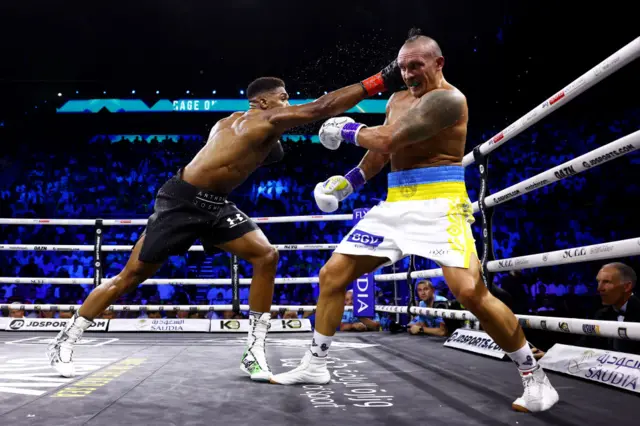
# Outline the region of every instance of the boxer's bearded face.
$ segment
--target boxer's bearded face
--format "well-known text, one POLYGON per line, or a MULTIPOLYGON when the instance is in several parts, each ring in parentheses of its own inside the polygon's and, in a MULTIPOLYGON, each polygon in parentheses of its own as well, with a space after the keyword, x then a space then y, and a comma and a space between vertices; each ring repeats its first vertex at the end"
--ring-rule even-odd
POLYGON ((284 87, 280 87, 264 93, 259 96, 259 102, 261 109, 269 109, 276 108, 285 107, 289 106, 289 96, 284 87))
POLYGON ((401 71, 402 77, 410 92, 416 98, 420 97, 427 92, 436 88, 439 83, 438 75, 442 68, 443 58, 434 56, 431 52, 426 50, 419 44, 410 44, 402 47, 399 53, 397 61, 401 71))

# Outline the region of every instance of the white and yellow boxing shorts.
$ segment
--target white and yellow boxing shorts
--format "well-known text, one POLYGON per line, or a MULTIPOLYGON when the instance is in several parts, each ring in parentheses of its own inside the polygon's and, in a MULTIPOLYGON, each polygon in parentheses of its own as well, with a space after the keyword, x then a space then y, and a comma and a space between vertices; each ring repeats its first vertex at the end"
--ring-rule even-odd
POLYGON ((412 255, 428 258, 443 266, 469 268, 471 254, 477 254, 471 226, 475 221, 464 181, 464 166, 439 166, 392 172, 388 174, 388 189, 387 200, 372 208, 341 242, 334 252, 351 255, 366 255, 391 259, 382 266, 390 265, 407 256, 412 255))

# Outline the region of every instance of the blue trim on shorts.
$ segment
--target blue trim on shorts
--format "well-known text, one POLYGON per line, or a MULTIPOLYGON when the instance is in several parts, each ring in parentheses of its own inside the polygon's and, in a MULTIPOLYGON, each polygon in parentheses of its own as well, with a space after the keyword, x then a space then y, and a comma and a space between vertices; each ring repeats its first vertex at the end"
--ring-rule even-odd
POLYGON ((456 165, 452 166, 425 167, 423 168, 396 171, 388 174, 388 188, 432 183, 449 182, 464 182, 465 167, 461 166, 456 165))

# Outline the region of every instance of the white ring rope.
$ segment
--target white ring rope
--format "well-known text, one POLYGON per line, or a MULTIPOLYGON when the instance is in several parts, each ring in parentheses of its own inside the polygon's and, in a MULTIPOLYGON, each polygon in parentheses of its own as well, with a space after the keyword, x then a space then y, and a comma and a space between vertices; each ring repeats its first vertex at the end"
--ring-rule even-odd
MULTIPOLYGON (((621 157, 640 148, 640 130, 637 131, 591 151, 585 154, 554 167, 548 170, 502 190, 490 195, 485 198, 485 206, 491 207, 505 202, 518 197, 534 190, 539 189, 552 183, 577 174, 596 166, 621 157)), ((474 214, 479 212, 479 205, 477 200, 472 205, 474 214)))
MULTIPOLYGON (((0 277, 0 284, 4 283, 17 284, 93 284, 93 278, 39 278, 33 277, 27 278, 15 277, 0 277)), ((192 285, 231 285, 231 279, 227 278, 205 279, 191 279, 179 278, 171 279, 164 278, 160 279, 148 279, 139 285, 167 285, 171 284, 192 285)), ((282 278, 275 278, 275 284, 304 284, 319 283, 319 277, 284 277, 282 278)), ((251 285, 251 278, 242 278, 238 281, 240 285, 251 285)), ((101 284, 109 279, 103 278, 101 284)))
MULTIPOLYGON (((638 37, 588 71, 528 113, 487 141, 480 145, 480 153, 484 155, 488 154, 537 122, 591 87, 640 56, 640 37, 638 37)), ((463 158, 462 165, 466 167, 475 161, 472 151, 463 158)))
MULTIPOLYGON (((522 327, 526 328, 560 332, 572 334, 589 335, 620 339, 624 336, 631 340, 640 340, 640 323, 634 323, 570 318, 521 315, 516 315, 522 327), (624 334, 620 332, 621 327, 625 332, 624 334)), ((130 311, 134 312, 145 311, 180 311, 197 312, 228 311, 233 309, 233 305, 112 305, 105 311, 130 311)), ((477 321, 476 317, 469 311, 415 307, 411 307, 408 311, 412 314, 464 321, 477 321)), ((77 311, 81 305, 70 305, 48 304, 39 305, 29 304, 0 304, 0 309, 13 309, 29 311, 77 311)), ((310 305, 272 305, 270 312, 281 311, 312 312, 316 310, 316 306, 310 305)), ((375 305, 375 311, 379 312, 407 314, 407 306, 395 306, 375 305)), ((240 305, 240 311, 250 310, 249 305, 240 305)), ((345 306, 345 310, 352 310, 354 306, 345 306)))
MULTIPOLYGON (((296 216, 262 217, 250 218, 257 223, 280 223, 303 222, 345 221, 349 221, 353 219, 353 214, 338 214, 334 215, 318 215, 296 216)), ((0 218, 0 225, 41 225, 96 226, 96 219, 41 219, 11 218, 0 218)), ((149 219, 104 219, 101 223, 105 226, 130 225, 146 225, 149 219)))
MULTIPOLYGON (((94 251, 95 245, 36 245, 14 244, 0 244, 0 251, 55 251, 59 252, 66 251, 94 251)), ((283 245, 272 245, 280 251, 313 250, 334 250, 339 244, 281 244, 283 245)), ((101 245, 101 251, 106 252, 123 252, 132 250, 134 246, 126 245, 101 245)), ((196 252, 201 252, 205 250, 202 245, 194 245, 187 251, 196 252)))
MULTIPOLYGON (((111 311, 135 311, 196 311, 200 312, 223 311, 228 311, 233 310, 233 305, 228 305, 112 305, 104 311, 106 312, 111 311)), ((77 311, 82 305, 43 304, 39 305, 33 304, 21 304, 17 305, 9 304, 0 304, 0 309, 4 309, 32 311, 77 311)), ((271 312, 283 310, 311 312, 316 310, 316 306, 312 305, 273 305, 270 309, 271 312)), ((250 307, 244 304, 239 307, 241 311, 248 311, 250 307)))
MULTIPOLYGON (((487 269, 491 272, 500 272, 558 265, 629 256, 640 255, 640 238, 633 238, 624 240, 559 250, 530 255, 491 261, 487 263, 487 269)), ((0 283, 21 284, 93 284, 93 278, 46 278, 0 277, 0 283)), ((195 285, 231 285, 231 279, 150 279, 145 281, 140 285, 157 285, 172 284, 195 285)), ((319 277, 275 278, 275 284, 306 284, 319 282, 319 277)), ((411 278, 427 278, 443 276, 442 269, 436 269, 416 271, 411 273, 411 278)), ((406 273, 385 274, 375 275, 374 280, 379 281, 386 281, 403 280, 407 277, 406 273)), ((240 285, 247 285, 251 283, 251 278, 240 278, 240 285)), ((103 278, 102 282, 108 280, 103 278)))
MULTIPOLYGON (((631 340, 640 340, 640 323, 621 322, 571 318, 537 316, 527 315, 516 315, 522 327, 547 331, 554 331, 572 334, 591 335, 619 339, 623 336, 631 340), (621 333, 619 329, 624 329, 626 333, 621 333)), ((460 320, 479 321, 470 311, 414 307, 408 308, 412 314, 422 315, 460 320)), ((407 313, 407 306, 392 306, 376 305, 375 310, 379 312, 396 313, 407 313)))
MULTIPOLYGON (((487 269, 491 272, 500 272, 558 265, 629 256, 640 255, 640 238, 633 238, 624 240, 559 250, 536 254, 491 261, 487 262, 487 269)), ((411 272, 411 278, 426 278, 442 276, 442 268, 427 270, 411 272)), ((374 276, 376 281, 389 281, 406 279, 407 273, 396 273, 394 274, 382 274, 374 276)))

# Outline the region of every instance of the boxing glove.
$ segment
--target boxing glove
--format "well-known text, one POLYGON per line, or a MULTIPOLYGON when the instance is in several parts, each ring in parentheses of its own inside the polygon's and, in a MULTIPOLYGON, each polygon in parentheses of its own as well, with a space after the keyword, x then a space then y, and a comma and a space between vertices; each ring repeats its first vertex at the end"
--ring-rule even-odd
POLYGON ((318 183, 314 190, 314 197, 317 205, 320 210, 326 213, 333 212, 338 209, 339 203, 353 193, 363 187, 366 181, 364 173, 361 169, 356 167, 350 171, 344 176, 333 176, 323 182, 318 183))
POLYGON ((393 92, 401 90, 404 86, 404 82, 402 78, 401 71, 397 63, 396 59, 378 73, 360 82, 370 97, 380 92, 391 91, 393 92))
POLYGON ((321 143, 328 149, 335 150, 339 148, 340 144, 344 141, 357 145, 357 135, 361 128, 362 128, 367 126, 361 123, 357 123, 352 119, 348 117, 333 117, 324 122, 319 132, 319 138, 321 143))

